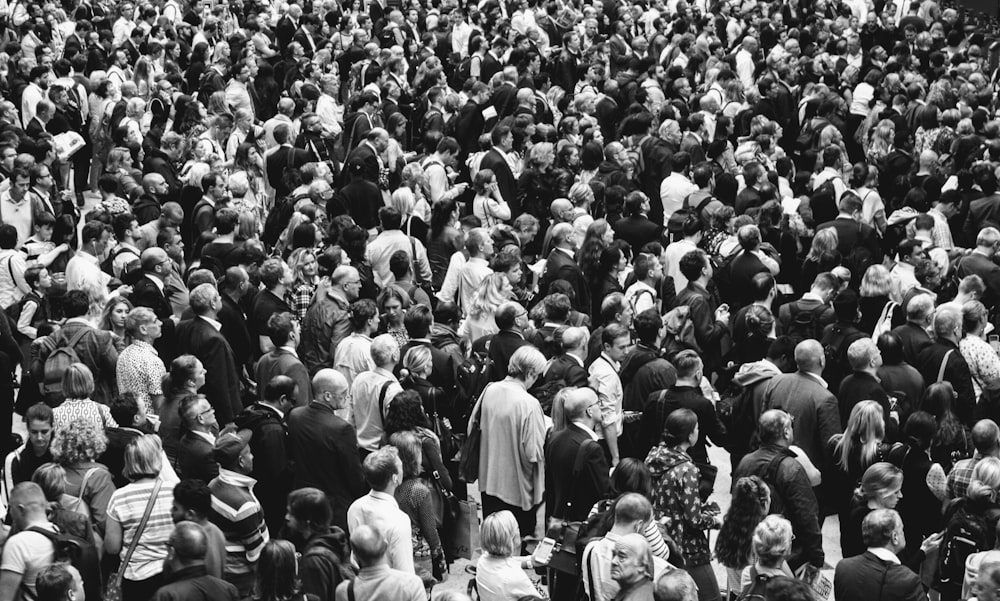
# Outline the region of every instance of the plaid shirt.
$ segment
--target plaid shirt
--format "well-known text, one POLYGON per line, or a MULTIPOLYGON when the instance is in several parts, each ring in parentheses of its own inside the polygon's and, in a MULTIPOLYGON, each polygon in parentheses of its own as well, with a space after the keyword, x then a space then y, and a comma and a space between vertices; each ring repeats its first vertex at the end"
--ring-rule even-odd
POLYGON ((965 497, 971 480, 974 469, 981 457, 977 451, 972 458, 958 461, 948 475, 947 482, 947 493, 949 499, 953 499, 965 497))
POLYGON ((304 319, 307 311, 311 305, 315 293, 316 285, 305 282, 301 282, 294 285, 292 289, 286 295, 286 302, 291 308, 294 314, 301 324, 304 319))

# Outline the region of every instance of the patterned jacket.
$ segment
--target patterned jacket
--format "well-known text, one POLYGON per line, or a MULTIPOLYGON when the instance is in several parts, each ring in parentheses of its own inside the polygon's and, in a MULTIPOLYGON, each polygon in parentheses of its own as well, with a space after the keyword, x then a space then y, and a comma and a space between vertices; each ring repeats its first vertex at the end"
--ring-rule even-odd
POLYGON ((655 517, 663 522, 668 533, 675 542, 680 545, 690 565, 704 565, 710 561, 708 530, 716 525, 715 517, 703 511, 699 493, 699 471, 687 453, 662 443, 651 450, 645 461, 650 470, 653 481, 653 504, 655 517))

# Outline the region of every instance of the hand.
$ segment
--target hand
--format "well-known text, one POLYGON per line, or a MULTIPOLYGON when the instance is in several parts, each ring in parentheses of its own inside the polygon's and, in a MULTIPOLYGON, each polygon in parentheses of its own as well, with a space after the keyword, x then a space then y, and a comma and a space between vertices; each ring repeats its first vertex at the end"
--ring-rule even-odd
POLYGON ((728 323, 730 319, 730 314, 727 306, 723 305, 716 310, 715 315, 715 320, 721 322, 728 323))
POLYGON ((930 536, 923 540, 920 546, 920 549, 925 555, 935 548, 939 546, 943 538, 943 532, 939 532, 930 536))
POLYGON ((126 297, 132 294, 133 290, 132 286, 128 285, 122 285, 117 289, 120 296, 126 297))

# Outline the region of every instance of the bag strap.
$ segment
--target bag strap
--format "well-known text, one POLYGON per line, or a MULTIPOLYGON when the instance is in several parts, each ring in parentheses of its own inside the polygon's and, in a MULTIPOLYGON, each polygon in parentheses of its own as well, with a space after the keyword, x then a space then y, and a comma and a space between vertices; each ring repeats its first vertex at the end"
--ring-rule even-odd
POLYGON ((384 406, 386 394, 388 389, 392 383, 392 380, 388 380, 381 385, 378 401, 379 415, 380 419, 385 419, 385 411, 384 406))
POLYGON ((157 496, 162 486, 162 480, 158 477, 155 482, 153 489, 143 515, 127 550, 121 562, 121 569, 117 572, 115 577, 118 585, 120 586, 124 576, 124 571, 138 545, 140 539, 147 525, 156 501, 157 496))
POLYGON ((486 392, 492 383, 486 385, 476 401, 470 416, 468 431, 469 435, 475 430, 479 429, 480 425, 480 420, 482 408, 482 400, 486 392))
POLYGON ((347 595, 348 597, 348 601, 355 601, 355 595, 354 591, 355 581, 351 580, 348 585, 347 595))
POLYGON ((96 472, 98 468, 91 468, 85 473, 80 486, 80 490, 79 497, 82 502, 83 497, 86 486, 92 474, 96 472))
POLYGON ((72 336, 74 337, 68 339, 65 347, 72 348, 78 344, 82 338, 88 331, 88 327, 83 327, 78 330, 78 332, 72 336))
POLYGON ((954 351, 954 349, 949 349, 945 354, 940 365, 936 382, 942 382, 944 378, 945 373, 948 360, 950 356, 954 351))

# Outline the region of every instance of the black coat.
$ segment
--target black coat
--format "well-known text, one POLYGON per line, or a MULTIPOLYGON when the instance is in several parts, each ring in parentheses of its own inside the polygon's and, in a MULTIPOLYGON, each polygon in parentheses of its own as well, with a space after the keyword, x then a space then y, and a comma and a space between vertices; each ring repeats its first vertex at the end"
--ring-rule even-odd
POLYGON ((648 217, 640 216, 625 217, 616 221, 613 225, 616 238, 623 240, 629 244, 635 254, 648 243, 660 240, 663 228, 648 217))
POLYGON ((919 353, 915 366, 921 373, 925 382, 929 385, 941 380, 950 382, 954 388, 957 398, 953 405, 953 410, 961 422, 968 427, 972 428, 974 421, 973 414, 977 400, 973 386, 971 373, 968 365, 956 344, 948 340, 941 339, 926 347, 919 353), (947 355, 947 360, 943 374, 943 378, 939 379, 938 375, 947 355))
POLYGON ((574 259, 564 251, 554 247, 553 250, 549 253, 539 286, 540 294, 546 295, 552 282, 560 279, 565 280, 575 289, 576 297, 573 302, 573 308, 578 311, 587 313, 591 310, 590 291, 581 270, 574 259))
POLYGON ((503 199, 507 201, 510 205, 512 215, 520 215, 520 210, 518 192, 518 182, 514 177, 509 165, 504 157, 495 148, 491 148, 483 157, 480 164, 480 170, 484 169, 488 169, 492 170, 496 178, 499 190, 503 199))
POLYGON ((202 437, 188 431, 180 440, 177 457, 179 473, 183 479, 199 479, 207 483, 214 479, 219 474, 219 467, 213 457, 213 445, 202 437))
POLYGON ((209 376, 200 390, 215 409, 218 422, 222 426, 232 422, 234 418, 243 408, 240 393, 240 372, 232 349, 225 337, 203 318, 195 317, 181 322, 177 327, 177 349, 179 354, 192 354, 201 361, 209 376))
POLYGON ((860 555, 842 560, 837 564, 834 579, 834 594, 836 599, 879 599, 885 601, 924 601, 927 597, 923 590, 919 576, 906 566, 889 563, 866 550, 860 555))
POLYGON ((318 488, 326 494, 333 513, 333 524, 348 532, 347 511, 351 504, 367 492, 360 462, 355 428, 335 414, 333 409, 325 403, 315 401, 306 406, 294 409, 287 418, 288 430, 288 449, 293 461, 293 489, 308 487, 318 488))
POLYGON ((151 601, 237 601, 239 597, 238 591, 234 585, 222 579, 207 574, 204 564, 183 568, 167 576, 164 585, 159 588, 151 598, 151 601))
POLYGON ((298 168, 309 162, 312 157, 312 153, 306 150, 283 145, 274 150, 265 160, 265 170, 268 182, 275 188, 277 199, 285 198, 291 191, 283 181, 283 175, 286 168, 298 168))
POLYGON ((592 505, 613 495, 613 489, 609 474, 609 467, 601 446, 591 439, 590 434, 575 424, 571 424, 553 435, 545 450, 546 482, 546 504, 554 517, 575 521, 586 520, 592 505))
POLYGON ((250 445, 254 458, 251 476, 258 481, 267 484, 255 490, 264 512, 265 520, 270 531, 277 533, 284 524, 287 495, 291 490, 292 476, 287 448, 287 433, 284 423, 275 410, 263 404, 253 404, 236 417, 235 422, 240 429, 249 429, 251 433, 250 445))
MULTIPOLYGON (((898 336, 901 342, 904 361, 915 366, 917 365, 917 357, 922 350, 931 344, 930 335, 921 327, 908 322, 893 329, 892 333, 898 336)), ((936 373, 935 379, 930 382, 936 381, 936 373)))
POLYGON ((516 350, 529 344, 520 333, 503 330, 494 335, 481 338, 474 343, 474 348, 478 350, 484 347, 488 338, 489 348, 489 357, 493 364, 491 368, 491 381, 500 381, 506 377, 509 360, 516 350))

